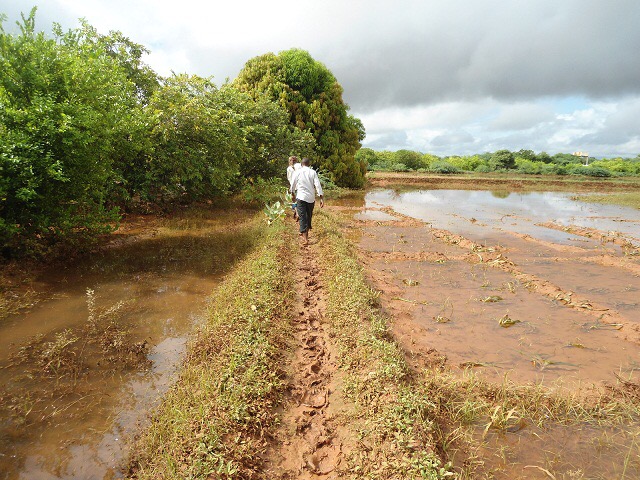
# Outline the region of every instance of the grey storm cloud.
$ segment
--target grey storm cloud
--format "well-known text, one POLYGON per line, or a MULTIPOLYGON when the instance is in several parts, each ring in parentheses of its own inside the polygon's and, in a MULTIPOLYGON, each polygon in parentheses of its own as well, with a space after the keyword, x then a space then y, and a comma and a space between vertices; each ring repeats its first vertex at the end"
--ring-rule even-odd
POLYGON ((331 63, 351 105, 362 112, 391 105, 427 104, 454 99, 458 100, 488 97, 499 99, 530 98, 542 96, 579 95, 598 97, 640 92, 640 63, 636 58, 640 47, 640 2, 633 0, 606 2, 600 0, 534 1, 457 1, 436 3, 428 2, 397 2, 397 14, 374 19, 364 14, 351 43, 345 46, 349 54, 336 54, 331 63))
MULTIPOLYGON (((302 47, 332 71, 345 91, 343 95, 353 114, 362 119, 368 134, 363 146, 379 149, 412 149, 447 154, 526 148, 551 152, 587 150, 598 155, 636 155, 640 149, 640 9, 639 0, 400 0, 325 0, 321 3, 284 0, 216 3, 192 0, 177 3, 166 0, 48 0, 40 4, 36 18, 38 28, 47 29, 54 20, 66 28, 76 27, 81 16, 103 33, 115 28, 151 50, 147 62, 162 75, 184 72, 213 77, 217 85, 235 77, 248 59, 260 54, 302 47)), ((5 27, 12 27, 20 12, 28 12, 32 5, 28 0, 0 0, 0 11, 9 15, 5 27)))

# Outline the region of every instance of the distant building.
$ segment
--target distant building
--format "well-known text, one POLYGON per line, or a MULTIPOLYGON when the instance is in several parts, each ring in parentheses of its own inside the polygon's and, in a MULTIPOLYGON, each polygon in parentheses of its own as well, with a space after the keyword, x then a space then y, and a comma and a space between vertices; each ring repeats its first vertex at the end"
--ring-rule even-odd
POLYGON ((587 165, 588 165, 589 160, 589 156, 588 152, 584 152, 578 151, 579 152, 575 152, 571 155, 579 157, 584 160, 586 166, 587 165))

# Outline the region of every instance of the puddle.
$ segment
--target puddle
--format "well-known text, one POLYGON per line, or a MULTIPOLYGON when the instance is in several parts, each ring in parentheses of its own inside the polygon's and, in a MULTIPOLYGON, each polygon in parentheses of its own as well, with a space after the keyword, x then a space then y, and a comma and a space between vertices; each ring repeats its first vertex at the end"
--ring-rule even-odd
POLYGON ((480 431, 478 436, 485 463, 483 470, 491 472, 487 477, 507 480, 517 478, 540 479, 633 479, 640 478, 640 431, 630 432, 617 428, 605 428, 589 425, 565 426, 557 425, 543 430, 531 425, 516 433, 505 433, 491 432, 482 440, 480 431))
POLYGON ((136 241, 123 240, 77 265, 43 275, 33 284, 49 298, 24 313, 7 317, 0 325, 0 439, 0 479, 117 478, 130 438, 145 419, 147 413, 170 385, 185 351, 187 336, 199 322, 207 298, 226 271, 251 248, 251 241, 244 219, 235 211, 194 211, 163 221, 160 226, 136 241))
MULTIPOLYGON (((568 245, 584 246, 585 241, 584 237, 540 226, 536 224, 550 221, 565 226, 574 225, 595 228, 606 231, 616 231, 636 242, 640 242, 640 211, 629 208, 585 203, 572 200, 570 194, 554 192, 536 193, 538 192, 500 194, 486 191, 438 190, 425 191, 421 190, 399 193, 392 190, 374 190, 365 195, 366 208, 385 206, 391 207, 399 213, 431 223, 434 227, 448 230, 475 240, 483 237, 488 229, 497 229, 532 236, 538 239, 568 245)), ((590 243, 599 244, 594 238, 590 243)))

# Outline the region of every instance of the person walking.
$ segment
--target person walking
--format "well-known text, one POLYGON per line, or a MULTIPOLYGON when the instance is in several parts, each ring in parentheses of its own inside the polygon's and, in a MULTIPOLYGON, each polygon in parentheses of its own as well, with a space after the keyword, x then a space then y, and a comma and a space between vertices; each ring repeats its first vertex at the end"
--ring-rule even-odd
POLYGON ((308 232, 312 227, 312 218, 316 194, 320 197, 320 207, 324 208, 323 192, 317 172, 309 167, 311 161, 307 158, 303 158, 301 162, 301 168, 294 173, 290 189, 294 203, 297 202, 297 211, 299 219, 299 231, 303 245, 308 245, 308 232))
MULTIPOLYGON (((293 181, 293 177, 297 170, 301 169, 301 165, 296 156, 290 156, 288 160, 287 174, 287 178, 291 188, 292 183, 293 181)), ((296 222, 298 221, 298 217, 295 204, 292 204, 293 217, 296 222)))
POLYGON ((290 156, 288 160, 287 174, 287 178, 289 182, 290 186, 291 186, 293 180, 293 176, 295 172, 301 168, 301 164, 299 162, 297 157, 295 156, 290 156))

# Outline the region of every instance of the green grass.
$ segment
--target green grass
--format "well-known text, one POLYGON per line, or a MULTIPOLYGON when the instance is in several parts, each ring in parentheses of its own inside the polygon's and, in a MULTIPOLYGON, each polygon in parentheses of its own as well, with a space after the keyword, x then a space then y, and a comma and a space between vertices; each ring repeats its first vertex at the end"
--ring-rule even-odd
POLYGON ((342 474, 356 478, 384 479, 393 478, 417 478, 440 479, 452 475, 448 467, 443 465, 433 448, 433 425, 428 414, 434 407, 430 399, 415 390, 403 353, 390 335, 386 319, 378 309, 378 294, 366 284, 362 270, 350 246, 340 233, 336 222, 323 212, 316 218, 315 229, 320 241, 319 263, 323 268, 322 274, 328 281, 327 317, 331 325, 331 336, 337 349, 345 401, 350 408, 347 423, 357 441, 352 445, 342 469, 342 474))
POLYGON ((591 203, 597 203, 618 205, 640 209, 640 191, 636 191, 634 192, 624 192, 605 194, 581 195, 574 197, 578 200, 591 203))
POLYGON ((287 325, 290 296, 286 293, 292 291, 289 269, 291 239, 281 221, 265 229, 261 213, 256 220, 255 234, 260 236, 258 247, 241 262, 212 295, 207 321, 190 344, 181 375, 154 414, 151 423, 138 440, 130 462, 130 477, 142 479, 175 478, 254 478, 262 468, 260 453, 267 447, 263 439, 278 425, 275 407, 280 401, 284 388, 283 358, 289 336, 287 325))

